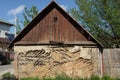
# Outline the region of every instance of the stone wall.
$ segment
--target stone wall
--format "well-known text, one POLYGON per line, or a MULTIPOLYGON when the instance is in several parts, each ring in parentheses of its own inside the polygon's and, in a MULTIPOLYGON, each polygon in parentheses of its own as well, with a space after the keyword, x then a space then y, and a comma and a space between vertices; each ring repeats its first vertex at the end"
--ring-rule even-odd
POLYGON ((54 77, 54 76, 62 74, 67 75, 71 77, 88 77, 93 74, 101 75, 102 72, 101 67, 101 53, 100 53, 98 48, 84 48, 81 46, 74 46, 76 45, 70 46, 55 46, 46 45, 42 46, 15 46, 14 49, 16 54, 15 61, 15 68, 16 74, 19 78, 22 77, 54 77))

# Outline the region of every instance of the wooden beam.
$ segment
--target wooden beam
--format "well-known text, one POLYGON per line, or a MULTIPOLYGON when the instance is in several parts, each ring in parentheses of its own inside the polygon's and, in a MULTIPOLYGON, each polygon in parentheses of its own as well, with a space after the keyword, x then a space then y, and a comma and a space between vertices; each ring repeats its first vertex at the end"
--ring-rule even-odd
POLYGON ((25 45, 75 45, 88 46, 97 46, 97 44, 91 41, 78 41, 80 42, 76 41, 72 42, 68 42, 56 43, 58 42, 52 43, 48 41, 44 42, 36 42, 24 41, 20 41, 22 42, 18 42, 14 45, 16 46, 25 45))

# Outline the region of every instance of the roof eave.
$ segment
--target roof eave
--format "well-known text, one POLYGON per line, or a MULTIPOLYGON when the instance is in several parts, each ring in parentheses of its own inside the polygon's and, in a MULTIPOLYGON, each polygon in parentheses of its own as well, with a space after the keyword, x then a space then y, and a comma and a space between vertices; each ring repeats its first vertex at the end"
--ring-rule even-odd
POLYGON ((15 25, 7 22, 1 21, 0 22, 1 23, 11 26, 15 26, 15 25))

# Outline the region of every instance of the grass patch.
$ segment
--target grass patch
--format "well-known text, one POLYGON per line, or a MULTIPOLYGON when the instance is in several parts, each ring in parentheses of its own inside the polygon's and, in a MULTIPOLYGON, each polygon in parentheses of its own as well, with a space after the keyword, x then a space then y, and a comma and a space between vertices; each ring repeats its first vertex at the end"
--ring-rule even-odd
POLYGON ((33 78, 27 77, 29 78, 23 78, 19 80, 120 80, 120 78, 112 78, 109 76, 103 76, 101 79, 99 76, 95 75, 93 75, 89 78, 83 78, 85 79, 81 78, 72 78, 68 76, 64 75, 59 75, 53 78, 42 78, 44 79, 33 78))
POLYGON ((15 80, 16 78, 14 75, 9 72, 6 73, 2 75, 2 80, 15 80))
POLYGON ((28 78, 23 78, 19 80, 41 80, 37 78, 26 77, 28 78))
POLYGON ((93 75, 88 79, 91 80, 101 80, 99 76, 95 75, 93 75))

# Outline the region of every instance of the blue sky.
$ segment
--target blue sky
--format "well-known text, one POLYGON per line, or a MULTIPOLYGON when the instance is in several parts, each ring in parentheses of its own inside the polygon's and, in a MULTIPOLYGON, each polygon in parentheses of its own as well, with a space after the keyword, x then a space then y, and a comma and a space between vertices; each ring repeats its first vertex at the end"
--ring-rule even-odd
MULTIPOLYGON (((23 16, 22 15, 24 8, 24 7, 31 8, 31 6, 36 6, 39 11, 40 11, 48 5, 52 0, 0 0, 0 19, 7 21, 14 24, 15 22, 14 23, 15 19, 15 15, 17 15, 17 17, 19 20, 23 20, 23 16)), ((74 1, 76 0, 54 0, 61 6, 63 6, 61 7, 65 9, 65 10, 75 7, 75 2, 74 1)), ((13 33, 13 28, 11 28, 11 33, 13 33)))

